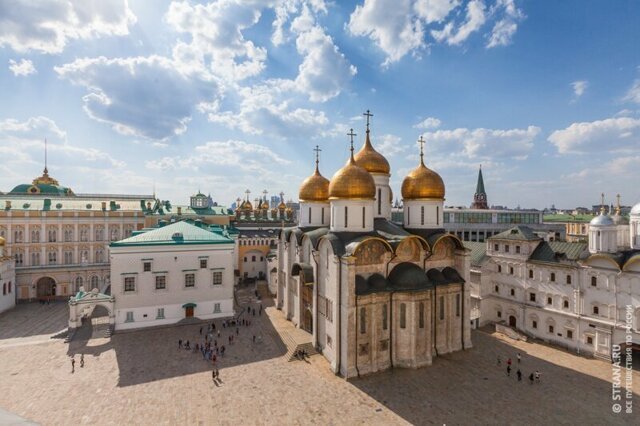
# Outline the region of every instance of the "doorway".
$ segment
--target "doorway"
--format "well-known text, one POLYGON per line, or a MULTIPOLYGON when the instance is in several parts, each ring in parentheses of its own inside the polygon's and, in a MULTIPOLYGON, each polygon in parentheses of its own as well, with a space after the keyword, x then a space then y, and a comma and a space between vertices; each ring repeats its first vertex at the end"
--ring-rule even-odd
POLYGON ((510 315, 509 318, 509 326, 515 328, 517 323, 516 317, 512 315, 510 315))
POLYGON ((194 308, 191 306, 189 306, 185 308, 185 318, 190 318, 194 316, 194 308))
POLYGON ((49 298, 56 295, 56 283, 54 279, 50 277, 41 277, 37 282, 37 298, 42 299, 49 298))

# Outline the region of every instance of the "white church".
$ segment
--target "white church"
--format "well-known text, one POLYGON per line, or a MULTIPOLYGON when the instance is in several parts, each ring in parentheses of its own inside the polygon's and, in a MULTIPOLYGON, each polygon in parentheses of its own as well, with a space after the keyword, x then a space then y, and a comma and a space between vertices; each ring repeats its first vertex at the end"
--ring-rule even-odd
POLYGON ((310 333, 314 345, 330 362, 332 370, 346 378, 363 375, 395 367, 417 368, 430 365, 435 356, 471 348, 469 309, 470 297, 466 283, 469 278, 469 254, 459 239, 442 229, 445 186, 440 176, 424 164, 421 145, 420 164, 405 177, 401 187, 404 204, 404 226, 390 222, 392 198, 389 163, 371 144, 367 111, 367 131, 363 147, 355 155, 351 131, 351 154, 344 167, 337 171, 329 181, 320 174, 317 157, 315 172, 303 182, 299 191, 300 209, 298 226, 283 229, 280 234, 277 255, 277 306, 297 327, 310 333))

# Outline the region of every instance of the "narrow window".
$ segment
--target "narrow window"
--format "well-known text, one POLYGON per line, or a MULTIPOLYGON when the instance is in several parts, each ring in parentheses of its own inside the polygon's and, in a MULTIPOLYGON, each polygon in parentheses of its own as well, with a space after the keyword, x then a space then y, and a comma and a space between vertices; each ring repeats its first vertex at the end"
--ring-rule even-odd
POLYGON ((421 302, 419 304, 419 328, 424 328, 424 304, 425 303, 421 302))
POLYGON ((599 315, 599 307, 595 306, 593 308, 593 314, 595 315, 599 315))
POLYGON ((439 314, 440 320, 444 320, 444 308, 445 310, 444 303, 444 296, 440 296, 439 301, 439 307, 440 305, 439 314))
POLYGON ((185 287, 194 287, 195 285, 195 274, 191 273, 185 275, 185 287))
POLYGON ((536 320, 532 320, 532 328, 537 329, 537 322, 536 320))
POLYGON ((207 268, 207 259, 200 259, 200 268, 205 269, 203 268, 207 268))
POLYGON ((513 275, 514 273, 514 269, 513 267, 509 267, 510 274, 513 275))
POLYGON ((365 218, 366 208, 364 207, 362 207, 362 227, 365 228, 365 218))
POLYGON ((144 262, 143 265, 143 270, 144 272, 148 272, 151 271, 151 262, 144 262))
POLYGON ((421 206, 421 225, 424 225, 424 206, 421 206))
POLYGON ((405 327, 406 329, 406 305, 405 303, 401 303, 400 306, 400 328, 404 329, 405 327))
POLYGON ((494 251, 497 251, 495 252, 499 251, 499 244, 494 244, 494 251))
POLYGON ((435 224, 439 225, 439 206, 436 206, 436 219, 437 223, 435 224))
POLYGON ((509 247, 510 247, 509 245, 505 245, 505 252, 508 253, 509 253, 510 249, 509 247))
POLYGON ((324 224, 325 220, 324 222, 324 215, 325 211, 324 206, 321 210, 321 224, 324 224))
POLYGON ((502 271, 501 265, 498 265, 498 273, 501 273, 502 271))
POLYGON ((535 302, 536 300, 536 294, 534 293, 530 293, 529 296, 530 296, 530 300, 531 302, 535 302))
POLYGON ((134 318, 133 313, 134 312, 130 311, 126 313, 126 318, 125 322, 134 322, 134 318))
POLYGON ((124 282, 124 291, 127 292, 131 292, 135 291, 135 277, 125 277, 124 282))
POLYGON ((363 306, 361 309, 360 307, 360 332, 361 334, 365 334, 366 332, 366 310, 363 306))
POLYGON ((514 289, 510 289, 510 294, 511 296, 515 296, 515 291, 514 289))
POLYGON ((554 274, 553 271, 550 275, 550 281, 555 282, 556 280, 555 272, 554 274))
POLYGON ((518 245, 514 248, 516 249, 516 253, 519 254, 520 252, 520 246, 518 245))
POLYGON ((385 304, 383 305, 382 306, 382 326, 383 330, 387 330, 388 325, 387 318, 387 305, 385 304))
POLYGON ((597 287, 597 278, 596 276, 592 276, 591 279, 591 286, 595 287, 596 285, 597 287))
POLYGON ((382 214, 381 213, 381 198, 382 200, 381 194, 381 190, 382 189, 378 188, 378 195, 377 199, 378 209, 378 215, 382 214))
POLYGON ((495 293, 499 293, 499 286, 497 285, 494 286, 494 291, 495 293))
POLYGON ((221 311, 220 303, 215 303, 214 305, 214 309, 213 313, 220 313, 221 311))
POLYGON ((548 332, 552 334, 554 333, 554 327, 553 325, 549 325, 548 328, 548 332))
POLYGON ((310 224, 312 221, 312 210, 310 206, 308 209, 308 220, 310 224))
POLYGON ((568 300, 564 300, 563 303, 563 307, 568 309, 569 307, 569 302, 568 300))
POLYGON ((461 305, 461 296, 462 295, 458 294, 456 296, 456 317, 460 317, 461 305))
POLYGON ((166 277, 164 276, 156 276, 155 280, 155 284, 156 290, 159 290, 166 289, 166 277))
POLYGON ((571 330, 567 330, 567 334, 566 335, 567 339, 572 339, 573 337, 573 331, 571 330))
POLYGON ((410 207, 407 207, 407 224, 409 225, 411 224, 410 217, 410 207))
POLYGON ((213 274, 213 285, 222 285, 222 271, 214 271, 213 274))
POLYGON ((566 282, 567 284, 571 284, 572 283, 572 279, 571 275, 567 275, 566 278, 566 282))
POLYGON ((158 308, 157 311, 157 315, 156 319, 164 319, 164 308, 158 308))
POLYGON ((532 269, 530 269, 529 272, 529 278, 532 279, 533 279, 534 274, 532 269))
POLYGON ((592 345, 593 345, 593 337, 589 336, 587 336, 587 344, 592 345))
POLYGON ((344 224, 345 228, 348 227, 348 208, 346 205, 344 208, 344 224))
POLYGON ((552 305, 552 297, 547 297, 547 303, 548 305, 552 305))

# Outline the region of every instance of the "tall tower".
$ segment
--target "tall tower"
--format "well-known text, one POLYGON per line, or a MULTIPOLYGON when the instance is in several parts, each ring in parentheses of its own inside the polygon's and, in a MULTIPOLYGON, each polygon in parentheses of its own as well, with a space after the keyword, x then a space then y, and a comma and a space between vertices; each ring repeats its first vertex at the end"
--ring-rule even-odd
POLYGON ((472 209, 488 209, 487 198, 487 193, 486 195, 482 173, 481 164, 478 175, 476 191, 475 192, 473 202, 471 206, 472 209))

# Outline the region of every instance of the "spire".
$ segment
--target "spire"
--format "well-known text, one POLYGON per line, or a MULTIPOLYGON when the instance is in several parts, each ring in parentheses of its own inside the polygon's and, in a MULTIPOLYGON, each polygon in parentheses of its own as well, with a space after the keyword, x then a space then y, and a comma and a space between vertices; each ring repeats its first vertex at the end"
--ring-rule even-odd
POLYGON ((602 214, 603 215, 605 211, 605 194, 603 193, 601 193, 601 203, 600 214, 602 214))
POLYGON ((620 199, 620 194, 617 194, 616 196, 617 200, 616 209, 615 208, 616 215, 620 215, 621 210, 620 199))
POLYGON ((365 145, 371 147, 372 147, 370 140, 370 117, 374 116, 373 115, 369 110, 362 114, 366 117, 366 130, 365 145))
POLYGON ((45 165, 43 173, 44 177, 48 175, 47 162, 47 140, 45 137, 44 150, 44 155, 45 165))
POLYGON ((423 148, 424 148, 425 141, 422 135, 421 134, 419 140, 418 138, 418 143, 420 146, 420 165, 424 166, 423 156, 424 156, 423 148))
POLYGON ((354 155, 354 151, 353 140, 354 136, 356 136, 358 135, 354 133, 352 127, 347 135, 350 136, 350 159, 349 161, 351 164, 355 164, 354 155))
POLYGON ((312 150, 316 152, 315 169, 315 174, 319 174, 319 154, 322 150, 320 149, 318 145, 316 145, 316 147, 312 150))
POLYGON ((476 191, 476 194, 486 194, 484 184, 483 178, 481 164, 480 166, 478 176, 476 191))
POLYGON ((487 196, 485 189, 481 166, 480 164, 478 175, 476 188, 471 208, 478 209, 488 209, 487 196))

